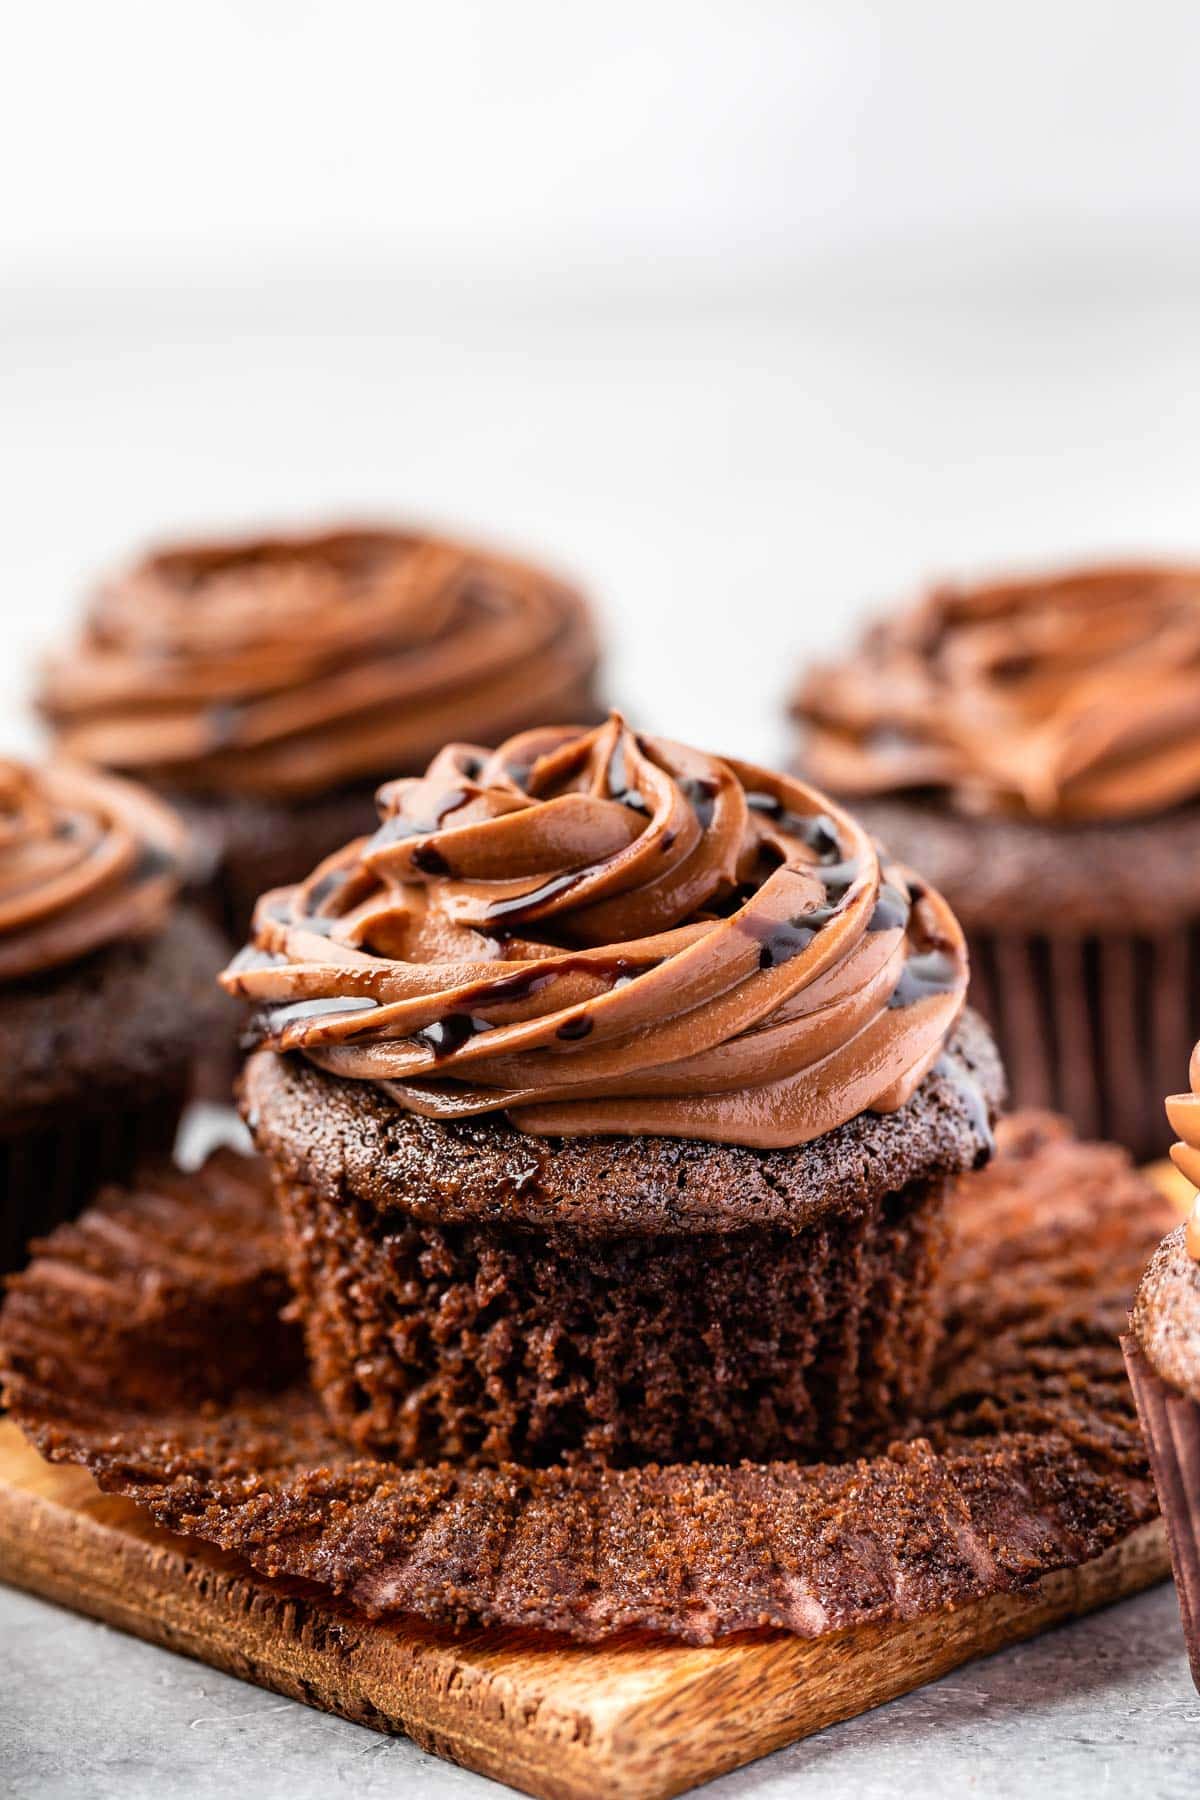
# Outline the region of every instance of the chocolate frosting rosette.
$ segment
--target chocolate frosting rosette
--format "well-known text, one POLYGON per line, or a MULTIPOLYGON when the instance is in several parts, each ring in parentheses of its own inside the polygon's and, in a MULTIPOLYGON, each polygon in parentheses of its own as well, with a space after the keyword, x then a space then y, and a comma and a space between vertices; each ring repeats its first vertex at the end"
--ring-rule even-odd
POLYGON ((944 587, 873 627, 846 661, 813 669, 802 682, 794 704, 803 770, 859 810, 872 829, 903 859, 915 855, 963 921, 971 954, 974 998, 996 1031, 1017 1102, 1066 1110, 1083 1133, 1114 1137, 1145 1158, 1162 1153, 1160 1095, 1187 1054, 1200 988, 1200 569, 1150 564, 1091 569, 969 588, 944 587))
POLYGON ((962 933, 940 896, 879 854, 862 827, 799 781, 633 732, 616 715, 599 727, 531 730, 490 751, 452 744, 418 777, 381 789, 379 830, 330 857, 307 881, 261 898, 250 943, 223 978, 252 1008, 243 1107, 274 1168, 316 1378, 335 1423, 364 1445, 410 1461, 446 1453, 541 1462, 815 1452, 884 1430, 922 1389, 938 1327, 930 1295, 939 1260, 944 1181, 985 1157, 1000 1079, 986 1034, 962 1010, 968 975, 962 933))
POLYGON ((597 652, 588 609, 574 589, 532 566, 437 537, 365 526, 309 535, 169 547, 107 579, 93 597, 78 641, 46 665, 39 701, 63 752, 147 780, 182 806, 221 877, 227 914, 244 931, 254 895, 276 880, 295 878, 337 844, 371 824, 373 789, 385 775, 420 771, 448 736, 466 732, 490 743, 527 724, 589 713, 597 652))
POLYGON ((185 850, 185 831, 169 809, 146 789, 63 761, 40 767, 0 759, 0 1031, 6 1075, 0 1115, 1 1266, 11 1267, 21 1258, 27 1237, 73 1208, 107 1176, 126 1172, 138 1147, 171 1140, 198 1047, 220 1009, 208 986, 221 951, 218 938, 196 918, 174 912, 185 850))
POLYGON ((257 1006, 252 1035, 276 1051, 298 1050, 337 1077, 377 1082, 404 1109, 442 1120, 503 1111, 520 1128, 545 1135, 666 1134, 766 1148, 806 1143, 868 1109, 891 1113, 907 1101, 939 1056, 964 1001, 968 973, 961 931, 942 898, 880 858, 864 830, 796 781, 631 732, 617 716, 592 732, 554 728, 522 735, 491 755, 457 744, 436 757, 424 778, 384 786, 378 833, 334 856, 305 884, 263 898, 250 945, 226 983, 257 1006))
POLYGON ((10 760, 0 760, 0 982, 49 972, 119 939, 132 939, 161 931, 177 891, 184 850, 184 832, 178 820, 148 791, 65 762, 38 769, 10 760))

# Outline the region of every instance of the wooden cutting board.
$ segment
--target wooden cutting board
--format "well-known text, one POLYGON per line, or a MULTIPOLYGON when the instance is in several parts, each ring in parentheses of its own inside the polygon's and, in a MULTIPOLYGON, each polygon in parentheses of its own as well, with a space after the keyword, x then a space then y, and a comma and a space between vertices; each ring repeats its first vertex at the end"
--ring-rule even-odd
POLYGON ((1139 1590, 1169 1572, 1165 1536, 1156 1521, 1088 1565, 1045 1578, 1020 1597, 1001 1597, 907 1625, 860 1628, 810 1642, 772 1633, 699 1650, 641 1638, 585 1648, 498 1630, 465 1634, 363 1621, 283 1584, 273 1583, 215 1550, 159 1531, 129 1502, 102 1495, 84 1470, 44 1463, 9 1422, 0 1422, 0 1579, 277 1691, 381 1730, 406 1733, 425 1749, 547 1800, 593 1800, 596 1795, 645 1800, 675 1795, 792 1741, 894 1698, 965 1662, 1139 1590))

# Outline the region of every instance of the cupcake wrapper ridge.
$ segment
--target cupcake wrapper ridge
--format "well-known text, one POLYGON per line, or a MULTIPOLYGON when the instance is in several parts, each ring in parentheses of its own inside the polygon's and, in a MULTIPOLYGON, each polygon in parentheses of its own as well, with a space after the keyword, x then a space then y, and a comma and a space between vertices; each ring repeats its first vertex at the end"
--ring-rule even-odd
POLYGON ((1184 1635, 1194 1683, 1200 1692, 1200 1404, 1174 1389, 1160 1378, 1130 1336, 1122 1340, 1126 1365, 1149 1455, 1160 1505, 1165 1518, 1184 1635))

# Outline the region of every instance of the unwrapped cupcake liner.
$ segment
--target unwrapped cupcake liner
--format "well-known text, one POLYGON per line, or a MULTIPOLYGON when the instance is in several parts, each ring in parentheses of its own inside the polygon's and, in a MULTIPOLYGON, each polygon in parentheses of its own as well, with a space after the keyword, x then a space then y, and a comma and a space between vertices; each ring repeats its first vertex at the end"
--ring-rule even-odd
POLYGON ((1196 1687, 1200 1692, 1200 1405, 1161 1379, 1131 1337, 1123 1340, 1126 1365, 1150 1459, 1161 1510, 1165 1518, 1186 1646, 1196 1687))

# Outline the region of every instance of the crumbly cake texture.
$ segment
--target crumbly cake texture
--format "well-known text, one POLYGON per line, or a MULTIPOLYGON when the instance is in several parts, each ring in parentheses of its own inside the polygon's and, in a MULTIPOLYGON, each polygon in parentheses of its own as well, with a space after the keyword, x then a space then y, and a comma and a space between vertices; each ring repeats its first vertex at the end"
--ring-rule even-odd
POLYGON ((495 1116, 451 1126, 400 1111, 371 1084, 338 1081, 299 1059, 260 1054, 246 1070, 243 1105, 272 1167, 315 1386, 336 1429, 365 1451, 409 1464, 592 1461, 608 1465, 840 1455, 883 1439, 923 1403, 940 1322, 934 1295, 945 1244, 945 1181, 987 1154, 987 1121, 1000 1099, 1000 1077, 983 1030, 971 1020, 939 1072, 898 1115, 864 1115, 809 1145, 771 1151, 669 1138, 534 1139, 495 1116))
POLYGON ((1200 1404, 1200 1262, 1188 1254, 1185 1241, 1186 1225, 1178 1225, 1156 1249, 1137 1291, 1131 1314, 1131 1332, 1141 1352, 1155 1373, 1166 1383, 1200 1404))
POLYGON ((530 1464, 591 1460, 607 1465, 841 1454, 884 1437, 923 1402, 939 1327, 933 1292, 945 1247, 943 1182, 927 1180, 849 1218, 793 1232, 776 1227, 658 1239, 642 1235, 575 1241, 562 1232, 475 1225, 421 1224, 279 1178, 276 1187, 314 1384, 336 1429, 365 1452, 411 1463, 530 1464))
POLYGON ((105 1230, 103 1208, 63 1231, 19 1280, 0 1321, 0 1338, 12 1415, 47 1457, 87 1465, 105 1490, 133 1497, 163 1525, 237 1552, 263 1573, 309 1580, 367 1614, 545 1629, 588 1641, 636 1627, 699 1643, 760 1626, 813 1636, 871 1620, 908 1619, 1029 1585, 1045 1573, 1092 1559, 1155 1515, 1154 1494, 1116 1339, 1137 1275, 1167 1222, 1168 1206, 1112 1146, 1079 1145, 1054 1121, 1020 1118, 1001 1127, 1001 1157, 955 1197, 947 1327, 928 1415, 903 1441, 855 1462, 580 1468, 404 1469, 358 1456, 337 1439, 296 1366, 298 1338, 259 1330, 278 1294, 280 1253, 264 1176, 241 1185, 234 1209, 214 1213, 207 1175, 163 1199, 151 1190, 113 1200, 123 1230, 105 1230))
POLYGON ((369 1083, 340 1081, 295 1056, 256 1055, 247 1063, 241 1086, 242 1111, 260 1147, 287 1177, 334 1201, 349 1193, 382 1216, 396 1211, 438 1226, 487 1223, 568 1231, 576 1238, 725 1233, 770 1226, 796 1232, 832 1216, 851 1218, 915 1182, 972 1168, 987 1153, 988 1119, 1003 1099, 1004 1079, 991 1037, 976 1016, 967 1013, 959 1024, 940 1064, 905 1107, 892 1114, 866 1113, 802 1146, 776 1151, 669 1137, 542 1138, 518 1131, 498 1115, 446 1123, 404 1112, 369 1083))

